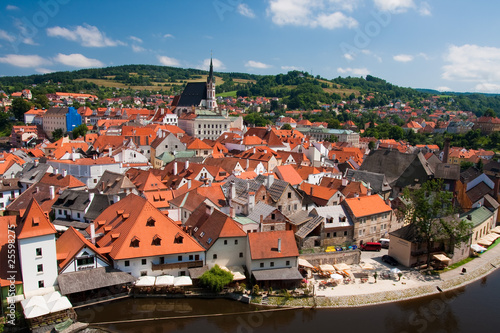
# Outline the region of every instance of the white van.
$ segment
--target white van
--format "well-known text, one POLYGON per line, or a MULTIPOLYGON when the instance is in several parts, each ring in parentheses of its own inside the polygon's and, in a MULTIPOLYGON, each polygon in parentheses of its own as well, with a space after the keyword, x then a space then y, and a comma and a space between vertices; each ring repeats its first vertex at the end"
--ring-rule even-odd
POLYGON ((381 238, 379 241, 380 245, 381 243, 382 248, 386 248, 388 249, 389 247, 390 239, 381 238))

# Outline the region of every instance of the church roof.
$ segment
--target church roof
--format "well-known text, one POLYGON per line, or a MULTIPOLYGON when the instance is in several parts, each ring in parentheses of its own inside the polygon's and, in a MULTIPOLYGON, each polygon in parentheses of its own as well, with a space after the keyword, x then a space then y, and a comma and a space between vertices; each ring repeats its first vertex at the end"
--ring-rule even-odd
POLYGON ((182 107, 199 106, 202 100, 207 99, 207 87, 205 82, 189 82, 186 86, 183 92, 180 96, 179 100, 176 107, 182 107))

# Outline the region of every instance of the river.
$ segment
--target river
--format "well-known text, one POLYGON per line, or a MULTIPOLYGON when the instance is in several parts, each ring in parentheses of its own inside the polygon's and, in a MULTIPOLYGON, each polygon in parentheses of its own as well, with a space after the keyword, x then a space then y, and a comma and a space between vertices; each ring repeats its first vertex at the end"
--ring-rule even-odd
POLYGON ((79 321, 92 323, 144 318, 191 316, 218 313, 232 313, 232 315, 216 317, 194 317, 183 319, 160 320, 136 323, 116 324, 108 324, 100 327, 115 332, 239 332, 243 333, 262 332, 343 332, 388 332, 393 333, 416 332, 494 332, 499 330, 500 324, 499 304, 500 300, 500 269, 491 274, 465 287, 449 292, 408 301, 355 308, 337 309, 303 309, 261 313, 257 312, 247 313, 259 308, 253 305, 247 305, 234 301, 219 299, 214 300, 198 299, 125 299, 77 310, 79 321))

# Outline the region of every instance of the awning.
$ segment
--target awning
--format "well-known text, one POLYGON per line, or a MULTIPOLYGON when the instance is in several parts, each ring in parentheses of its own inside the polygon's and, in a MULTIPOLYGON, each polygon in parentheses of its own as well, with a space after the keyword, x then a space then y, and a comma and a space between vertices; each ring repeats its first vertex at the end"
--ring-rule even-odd
POLYGON ((65 273, 58 276, 57 280, 61 294, 65 295, 90 290, 131 283, 136 281, 136 278, 127 273, 109 268, 100 267, 100 268, 89 269, 76 272, 65 273))
POLYGON ((170 286, 174 285, 174 276, 170 275, 162 275, 156 277, 155 286, 170 286))
POLYGON ((341 263, 333 265, 336 270, 339 271, 349 270, 351 267, 348 265, 344 263, 341 263))
POLYGON ((233 281, 238 281, 245 280, 246 278, 244 270, 245 269, 241 266, 230 266, 228 267, 220 267, 229 271, 233 274, 233 281))
POLYGON ((443 254, 434 254, 433 257, 435 259, 442 262, 448 262, 452 260, 443 254))
POLYGON ((484 246, 489 246, 494 242, 486 239, 481 239, 477 241, 477 244, 484 246))
POLYGON ((500 237, 500 235, 495 233, 491 233, 486 235, 482 238, 486 238, 485 239, 493 242, 500 237))
POLYGON ((300 259, 299 257, 298 261, 298 265, 304 267, 310 268, 314 268, 315 267, 306 260, 304 259, 300 259))
POLYGON ((174 278, 174 286, 179 286, 177 287, 184 286, 190 286, 192 285, 192 281, 190 277, 186 276, 180 276, 174 278))
POLYGON ((140 287, 147 287, 154 286, 155 284, 156 278, 153 276, 140 276, 137 281, 136 280, 135 286, 140 287))
POLYGON ((486 248, 483 247, 477 244, 473 244, 469 247, 474 251, 480 253, 484 252, 485 250, 486 252, 486 248))
POLYGON ((291 267, 291 268, 270 269, 266 270, 256 270, 252 272, 254 278, 258 281, 275 281, 279 280, 283 281, 288 280, 302 280, 303 278, 302 276, 296 268, 291 267))
POLYGON ((320 270, 326 272, 334 272, 335 270, 335 269, 332 265, 328 264, 322 264, 324 265, 320 265, 320 270))
POLYGON ((498 226, 494 228, 490 231, 494 233, 500 234, 500 226, 498 226))

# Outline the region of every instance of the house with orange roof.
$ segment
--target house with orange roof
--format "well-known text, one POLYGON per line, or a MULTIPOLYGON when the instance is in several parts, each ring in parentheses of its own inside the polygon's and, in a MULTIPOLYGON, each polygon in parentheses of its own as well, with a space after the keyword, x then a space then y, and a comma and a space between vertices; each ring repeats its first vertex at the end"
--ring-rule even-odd
POLYGON ((36 142, 39 136, 38 128, 35 124, 31 126, 12 126, 10 141, 11 145, 18 148, 23 147, 32 147, 36 145, 36 142))
POLYGON ((97 217, 94 223, 96 236, 102 234, 95 242, 102 250, 102 254, 106 248, 107 256, 113 260, 113 267, 137 277, 145 275, 156 276, 166 274, 176 276, 188 275, 188 268, 201 267, 205 264, 205 249, 171 219, 155 208, 145 199, 131 193, 128 196, 109 207, 97 217))
POLYGON ((388 233, 401 227, 396 221, 396 219, 391 207, 378 195, 369 195, 345 199, 342 203, 354 224, 354 234, 353 241, 360 245, 367 242, 373 242, 377 241, 381 238, 387 238, 388 233))
POLYGON ((192 140, 186 144, 186 150, 189 151, 193 151, 195 152, 195 156, 207 157, 211 154, 212 150, 212 147, 211 147, 207 144, 201 140, 197 138, 193 138, 193 140, 192 140))
POLYGON ((277 152, 268 147, 263 146, 259 146, 245 151, 239 154, 235 155, 235 157, 246 159, 261 161, 266 168, 267 172, 271 172, 277 166, 281 165, 282 160, 281 159, 277 152))
POLYGON ((101 254, 99 249, 81 234, 72 227, 70 227, 57 239, 56 244, 58 266, 59 274, 74 272, 102 267, 107 267, 111 264, 107 258, 102 254, 101 254))
POLYGON ((302 166, 300 165, 307 166, 311 165, 311 163, 307 156, 305 154, 301 152, 281 151, 277 151, 278 154, 282 160, 282 165, 292 164, 295 165, 302 166))
POLYGON ((0 177, 4 178, 8 178, 10 179, 14 178, 17 174, 23 170, 23 167, 19 164, 13 159, 10 158, 0 157, 0 177))
POLYGON ((318 185, 309 184, 304 182, 300 186, 301 192, 306 200, 310 200, 314 203, 316 207, 337 205, 346 198, 339 190, 332 188, 325 187, 318 185))
POLYGON ((299 253, 295 239, 294 232, 290 230, 285 231, 273 231, 267 232, 249 233, 247 239, 247 243, 246 266, 249 273, 259 285, 269 287, 269 286, 290 287, 297 285, 303 278, 298 269, 298 259, 299 253))
POLYGON ((295 168, 291 165, 280 165, 282 166, 278 166, 273 170, 276 175, 277 175, 279 179, 283 180, 289 183, 293 186, 297 186, 301 184, 303 181, 302 177, 299 175, 295 168))
POLYGON ((290 117, 281 117, 276 121, 276 125, 281 128, 283 125, 288 124, 293 128, 296 128, 297 126, 297 121, 294 119, 290 117))
POLYGON ((215 208, 202 203, 195 210, 187 221, 185 225, 190 233, 206 251, 206 264, 210 269, 217 264, 222 267, 244 266, 246 263, 246 233, 234 219, 215 208))
POLYGON ((55 240, 56 230, 36 200, 32 198, 24 214, 21 219, 17 224, 16 233, 16 240, 18 248, 23 282, 23 291, 26 298, 36 295, 43 295, 55 290, 54 288, 57 284, 58 269, 57 265, 56 238, 55 240))
POLYGON ((57 199, 59 195, 60 187, 39 182, 34 184, 30 187, 24 191, 7 206, 5 210, 4 215, 17 215, 22 216, 26 210, 32 198, 39 202, 42 209, 46 216, 48 217, 52 210, 52 206, 57 199))
POLYGON ((164 163, 161 159, 157 158, 166 152, 171 153, 175 153, 181 151, 186 151, 186 146, 179 139, 175 134, 165 131, 160 131, 155 140, 151 144, 150 162, 154 168, 160 168, 164 166, 164 163))
POLYGON ((203 203, 207 204, 207 205, 220 208, 219 204, 213 202, 207 197, 196 192, 191 190, 179 195, 177 195, 171 200, 169 202, 168 216, 174 220, 179 221, 184 225, 191 215, 200 204, 203 203))

